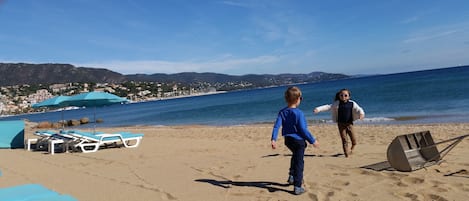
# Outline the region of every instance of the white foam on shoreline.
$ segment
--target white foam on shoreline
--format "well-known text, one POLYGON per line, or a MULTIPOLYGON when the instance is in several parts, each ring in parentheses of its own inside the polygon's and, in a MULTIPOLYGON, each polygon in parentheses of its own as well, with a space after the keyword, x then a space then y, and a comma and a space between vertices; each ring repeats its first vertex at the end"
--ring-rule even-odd
POLYGON ((362 120, 358 120, 364 122, 369 122, 373 123, 378 122, 384 122, 395 121, 395 119, 386 117, 375 117, 371 118, 365 118, 362 120))

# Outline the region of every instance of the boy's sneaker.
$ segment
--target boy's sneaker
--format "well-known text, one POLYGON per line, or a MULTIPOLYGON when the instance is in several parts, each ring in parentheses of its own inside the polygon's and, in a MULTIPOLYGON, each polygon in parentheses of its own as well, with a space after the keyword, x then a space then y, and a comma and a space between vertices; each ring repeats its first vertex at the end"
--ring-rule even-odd
POLYGON ((289 175, 287 182, 288 184, 293 185, 294 183, 294 177, 291 175, 289 175))
POLYGON ((305 189, 301 187, 296 187, 295 185, 294 190, 294 192, 292 192, 296 195, 299 195, 305 192, 305 189))

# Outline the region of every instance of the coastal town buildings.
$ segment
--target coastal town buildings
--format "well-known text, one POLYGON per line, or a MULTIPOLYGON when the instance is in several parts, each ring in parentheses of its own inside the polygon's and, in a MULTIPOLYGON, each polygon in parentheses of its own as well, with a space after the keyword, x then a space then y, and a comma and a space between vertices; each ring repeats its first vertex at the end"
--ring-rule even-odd
POLYGON ((39 110, 45 110, 48 108, 33 109, 32 105, 53 97, 59 95, 72 95, 92 91, 101 91, 115 94, 128 99, 132 102, 139 102, 157 100, 182 96, 190 96, 217 92, 216 88, 211 86, 205 87, 197 87, 197 88, 175 84, 169 84, 149 82, 129 82, 121 84, 103 83, 71 83, 44 85, 39 85, 35 86, 31 85, 20 85, 0 87, 0 115, 13 115, 32 112, 39 110))

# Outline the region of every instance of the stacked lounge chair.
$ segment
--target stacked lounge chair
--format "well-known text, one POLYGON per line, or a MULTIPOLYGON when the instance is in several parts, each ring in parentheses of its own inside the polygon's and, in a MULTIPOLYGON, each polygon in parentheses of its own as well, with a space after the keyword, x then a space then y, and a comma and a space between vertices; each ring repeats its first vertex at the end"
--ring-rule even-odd
POLYGON ((66 152, 68 149, 68 143, 72 141, 74 139, 69 136, 60 134, 61 133, 53 130, 40 130, 33 133, 39 138, 26 139, 25 142, 25 147, 29 152, 33 147, 33 143, 35 146, 34 150, 42 150, 49 151, 49 153, 54 154, 56 150, 56 148, 61 148, 62 152, 66 152), (62 146, 57 146, 57 145, 61 145, 62 146))
POLYGON ((59 132, 47 130, 35 131, 35 134, 40 138, 25 140, 25 148, 30 151, 33 143, 36 143, 36 150, 44 150, 47 143, 47 151, 51 154, 55 154, 56 148, 61 148, 63 153, 67 151, 71 148, 76 151, 80 151, 86 153, 96 152, 101 146, 114 145, 122 145, 127 148, 133 148, 138 147, 144 135, 142 134, 136 134, 128 132, 111 133, 95 132, 93 133, 76 130, 62 131, 59 132))
POLYGON ((114 144, 121 143, 124 147, 129 148, 133 148, 138 147, 144 135, 142 134, 136 134, 127 132, 115 133, 93 133, 80 131, 71 131, 67 132, 67 134, 74 137, 76 141, 73 145, 73 147, 78 148, 84 153, 96 152, 100 147, 104 145, 114 144))

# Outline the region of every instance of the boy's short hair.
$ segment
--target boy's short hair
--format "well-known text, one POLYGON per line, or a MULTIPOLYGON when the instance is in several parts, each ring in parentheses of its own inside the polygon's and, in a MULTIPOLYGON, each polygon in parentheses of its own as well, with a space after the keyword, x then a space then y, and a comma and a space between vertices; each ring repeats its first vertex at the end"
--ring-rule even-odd
POLYGON ((285 92, 285 101, 290 104, 295 103, 302 95, 301 91, 298 87, 294 86, 290 86, 285 92))

